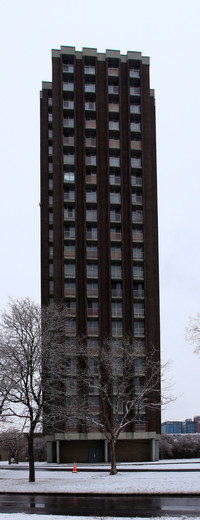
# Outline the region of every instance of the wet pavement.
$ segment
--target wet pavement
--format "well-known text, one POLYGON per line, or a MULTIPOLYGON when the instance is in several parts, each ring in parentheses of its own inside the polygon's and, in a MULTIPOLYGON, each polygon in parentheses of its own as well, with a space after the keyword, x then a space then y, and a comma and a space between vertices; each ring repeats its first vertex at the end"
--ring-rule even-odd
POLYGON ((138 495, 90 495, 38 494, 20 494, 22 493, 12 494, 0 494, 0 513, 7 513, 46 514, 88 516, 104 516, 139 517, 172 515, 175 516, 187 515, 194 516, 200 514, 200 495, 138 495))

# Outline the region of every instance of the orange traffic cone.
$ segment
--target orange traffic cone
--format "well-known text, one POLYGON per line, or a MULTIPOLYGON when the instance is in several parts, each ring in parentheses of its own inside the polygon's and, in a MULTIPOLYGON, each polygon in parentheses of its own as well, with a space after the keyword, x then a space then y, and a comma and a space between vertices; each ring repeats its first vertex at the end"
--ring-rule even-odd
POLYGON ((74 461, 73 473, 76 473, 77 472, 75 463, 74 461))

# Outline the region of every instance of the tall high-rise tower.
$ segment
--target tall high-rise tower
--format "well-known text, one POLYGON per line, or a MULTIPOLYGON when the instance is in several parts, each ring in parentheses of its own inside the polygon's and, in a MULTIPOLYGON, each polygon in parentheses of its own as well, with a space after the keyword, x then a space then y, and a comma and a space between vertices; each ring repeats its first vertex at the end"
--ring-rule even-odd
MULTIPOLYGON (((84 47, 81 53, 73 47, 63 47, 52 51, 52 82, 43 82, 41 96, 41 283, 42 305, 65 301, 72 318, 66 335, 86 338, 88 347, 101 344, 104 339, 109 337, 120 338, 130 335, 141 349, 141 358, 148 357, 148 352, 153 344, 159 357, 159 293, 158 248, 155 107, 154 92, 149 87, 149 59, 138 52, 130 52, 122 56, 119 51, 107 50, 105 54, 84 47)), ((160 411, 158 407, 153 413, 146 410, 131 428, 120 437, 117 459, 151 458, 156 456, 160 427, 160 411)), ((49 446, 57 446, 57 460, 74 460, 74 455, 84 461, 95 454, 98 459, 104 459, 104 438, 96 432, 90 434, 70 431, 70 424, 66 423, 66 431, 49 437, 49 446)), ((145 377, 140 364, 137 384, 142 386, 145 377)), ((49 450, 49 460, 55 460, 54 451, 49 450)), ((93 405, 98 407, 98 396, 93 396, 93 405)))

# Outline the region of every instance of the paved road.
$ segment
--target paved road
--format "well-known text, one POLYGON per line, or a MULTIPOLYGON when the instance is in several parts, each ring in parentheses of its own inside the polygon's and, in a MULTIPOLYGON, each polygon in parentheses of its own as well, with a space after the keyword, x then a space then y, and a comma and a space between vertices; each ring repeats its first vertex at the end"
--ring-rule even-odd
POLYGON ((138 495, 118 496, 108 495, 104 496, 94 495, 65 495, 61 494, 51 495, 44 494, 40 495, 16 494, 0 494, 0 513, 28 513, 66 515, 101 516, 128 516, 133 518, 137 516, 142 517, 171 515, 176 516, 187 515, 200 515, 200 495, 191 496, 181 495, 174 496, 166 495, 138 495))

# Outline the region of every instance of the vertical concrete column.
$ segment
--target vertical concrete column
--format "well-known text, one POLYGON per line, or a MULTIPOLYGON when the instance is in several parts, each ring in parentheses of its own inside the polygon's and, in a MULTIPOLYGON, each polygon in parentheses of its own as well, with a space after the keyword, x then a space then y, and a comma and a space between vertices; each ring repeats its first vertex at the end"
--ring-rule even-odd
POLYGON ((52 463, 53 461, 53 443, 51 442, 47 442, 47 461, 48 463, 52 463))
POLYGON ((150 455, 151 461, 155 461, 156 459, 156 443, 155 439, 151 439, 150 444, 150 455))
POLYGON ((104 462, 108 462, 108 443, 106 439, 104 441, 104 462))
POLYGON ((155 460, 159 460, 159 440, 155 440, 155 460))
POLYGON ((60 463, 60 441, 57 440, 56 443, 56 462, 59 463, 60 463))

